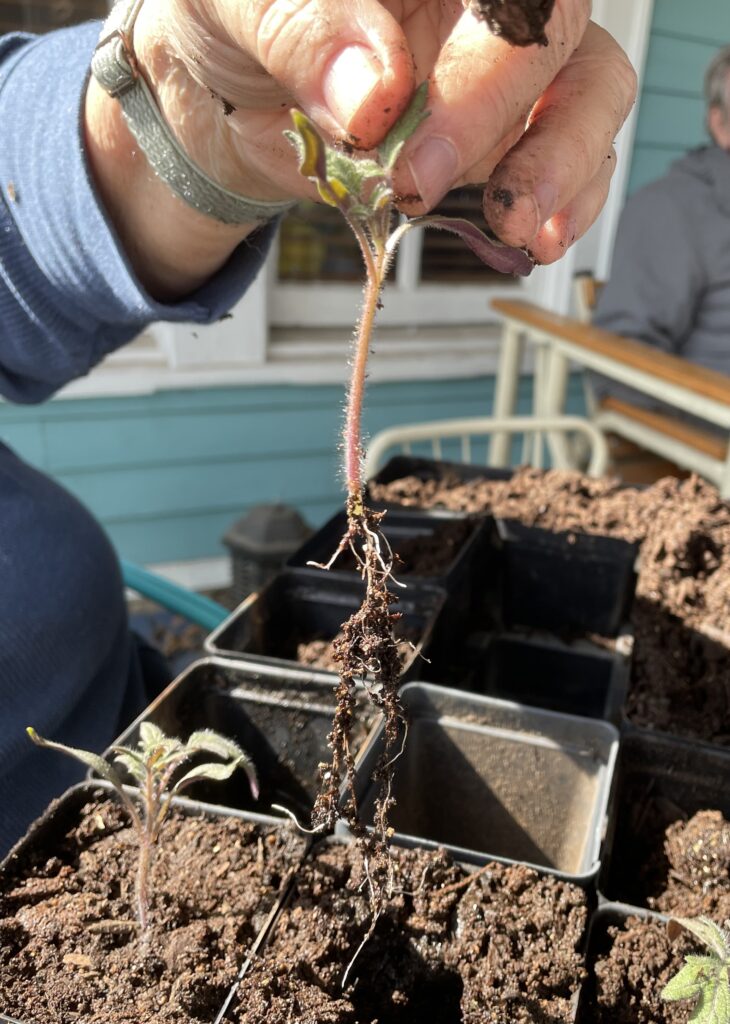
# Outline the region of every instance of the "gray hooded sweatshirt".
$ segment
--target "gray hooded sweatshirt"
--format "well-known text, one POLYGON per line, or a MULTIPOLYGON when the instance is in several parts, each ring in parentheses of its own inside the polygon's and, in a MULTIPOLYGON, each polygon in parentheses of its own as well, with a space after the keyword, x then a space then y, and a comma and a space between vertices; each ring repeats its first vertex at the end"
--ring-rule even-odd
MULTIPOLYGON (((628 202, 620 219, 610 279, 602 292, 594 320, 595 325, 623 336, 640 339, 665 351, 679 355, 698 364, 730 374, 730 153, 713 146, 696 150, 673 164, 666 176, 638 191, 628 202)), ((603 393, 626 393, 622 387, 612 384, 597 389, 603 393)), ((642 405, 653 401, 644 396, 642 405)))

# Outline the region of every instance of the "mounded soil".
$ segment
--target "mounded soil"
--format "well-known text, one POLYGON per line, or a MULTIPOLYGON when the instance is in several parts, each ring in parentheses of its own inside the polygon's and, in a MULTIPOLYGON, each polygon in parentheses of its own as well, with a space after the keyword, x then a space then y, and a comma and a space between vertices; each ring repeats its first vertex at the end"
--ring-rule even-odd
POLYGON ((687 917, 706 916, 713 918, 721 925, 730 918, 730 824, 719 811, 706 810, 696 813, 688 822, 678 821, 667 828, 663 851, 666 865, 665 890, 649 901, 653 908, 664 913, 687 917))
POLYGON ((572 1020, 572 1000, 584 976, 581 948, 587 917, 586 895, 581 889, 523 867, 494 864, 472 875, 452 862, 444 852, 393 849, 394 895, 383 909, 372 934, 352 966, 345 990, 342 977, 372 923, 361 856, 356 847, 332 844, 320 848, 298 873, 293 893, 263 953, 243 981, 233 1019, 240 1024, 429 1024, 558 1024, 572 1020))
POLYGON ((666 984, 681 969, 685 954, 695 951, 690 939, 682 935, 670 942, 664 923, 645 920, 632 916, 621 926, 608 927, 608 951, 600 954, 595 963, 595 994, 580 1017, 580 1024, 685 1024, 689 1021, 693 1003, 687 1001, 670 1003, 662 1001, 660 994, 666 984))
POLYGON ((730 747, 730 508, 713 486, 694 476, 682 481, 669 477, 644 490, 626 487, 614 478, 591 479, 576 473, 522 468, 508 481, 479 478, 464 482, 453 470, 426 480, 413 475, 387 484, 370 484, 373 500, 410 507, 443 508, 474 513, 487 513, 555 531, 587 532, 641 542, 640 570, 631 623, 635 636, 632 682, 625 710, 632 723, 730 747))
POLYGON ((13 859, 0 877, 0 1010, 28 1024, 132 1024, 212 1022, 275 900, 284 874, 302 853, 303 843, 284 829, 276 831, 236 819, 187 817, 174 810, 163 827, 153 868, 151 931, 146 952, 140 946, 133 907, 136 843, 123 811, 113 800, 84 803, 57 833, 39 839, 32 852, 13 859))

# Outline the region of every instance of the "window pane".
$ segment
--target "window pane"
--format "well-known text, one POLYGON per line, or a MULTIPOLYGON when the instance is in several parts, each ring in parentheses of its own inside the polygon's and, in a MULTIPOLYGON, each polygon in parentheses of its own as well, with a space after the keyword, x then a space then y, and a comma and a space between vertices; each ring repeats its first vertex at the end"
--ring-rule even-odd
POLYGON ((348 226, 339 211, 326 205, 304 200, 283 221, 280 234, 279 257, 279 279, 283 281, 360 281, 362 277, 362 259, 358 245, 348 226))
POLYGON ((105 17, 109 9, 105 0, 0 0, 0 34, 19 30, 39 33, 93 19, 101 19, 105 17))
MULTIPOLYGON (((511 281, 511 275, 503 275, 485 266, 471 251, 457 235, 432 229, 426 229, 423 234, 421 262, 421 280, 431 282, 458 282, 478 284, 511 281)), ((463 188, 450 192, 434 212, 439 214, 468 219, 483 231, 487 227, 482 212, 482 190, 478 188, 463 188)))

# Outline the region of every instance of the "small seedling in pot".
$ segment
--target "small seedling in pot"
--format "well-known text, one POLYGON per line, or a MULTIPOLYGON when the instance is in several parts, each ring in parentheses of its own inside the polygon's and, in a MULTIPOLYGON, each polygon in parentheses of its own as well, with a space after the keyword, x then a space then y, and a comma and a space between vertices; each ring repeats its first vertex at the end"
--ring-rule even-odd
POLYGON ((695 919, 679 918, 670 921, 668 927, 670 938, 674 938, 684 929, 696 937, 706 948, 707 952, 703 955, 686 955, 684 967, 668 982, 661 994, 663 1000, 669 1001, 692 1000, 695 1004, 688 1020, 696 1024, 730 1024, 730 933, 707 918, 701 917, 695 919))
MULTIPOLYGON (((367 691, 385 718, 385 749, 376 773, 382 788, 376 807, 376 830, 384 849, 390 833, 387 821, 394 764, 402 732, 403 712, 398 696, 400 666, 393 628, 399 614, 393 611, 393 555, 379 526, 384 513, 371 510, 365 504, 361 424, 367 365, 375 319, 388 270, 402 237, 415 227, 434 227, 457 234, 486 264, 504 272, 528 274, 534 265, 526 252, 501 246, 467 220, 430 214, 398 223, 391 174, 406 141, 426 118, 427 82, 415 92, 411 103, 373 156, 352 156, 327 144, 309 119, 299 110, 292 111, 294 130, 286 134, 298 152, 300 173, 315 184, 323 202, 340 210, 359 244, 365 267, 364 296, 355 341, 344 428, 344 470, 347 492, 347 530, 326 569, 346 547, 351 547, 367 587, 362 607, 346 622, 333 650, 340 674, 336 710, 331 737, 332 761, 322 769, 322 785, 314 808, 312 824, 316 831, 332 830, 339 815, 338 798, 343 777, 347 782, 349 795, 343 812, 349 824, 361 836, 354 796, 354 762, 350 747, 350 731, 355 709, 355 680, 367 676, 374 680, 367 691)), ((380 904, 379 886, 370 885, 374 903, 380 904)))
POLYGON ((255 769, 247 754, 233 741, 211 730, 204 729, 192 733, 186 742, 167 736, 154 724, 144 721, 140 726, 140 737, 136 749, 120 746, 112 747, 113 762, 119 764, 134 780, 134 788, 125 788, 122 778, 112 763, 100 755, 44 739, 30 726, 26 731, 36 745, 69 755, 89 767, 98 775, 113 785, 130 817, 138 844, 138 857, 135 892, 138 921, 143 938, 147 933, 149 922, 149 879, 154 850, 173 798, 198 780, 225 781, 239 768, 245 772, 254 797, 258 796, 258 784, 255 769), (172 781, 180 770, 193 756, 209 753, 220 760, 200 764, 187 771, 177 782, 172 781))

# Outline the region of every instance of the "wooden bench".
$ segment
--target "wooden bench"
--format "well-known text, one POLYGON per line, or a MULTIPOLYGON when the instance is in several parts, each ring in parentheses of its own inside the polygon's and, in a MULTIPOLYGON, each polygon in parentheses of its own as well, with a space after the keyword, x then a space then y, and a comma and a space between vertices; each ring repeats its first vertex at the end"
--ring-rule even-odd
MULTIPOLYGON (((624 338, 575 319, 550 312, 525 301, 497 299, 491 305, 505 322, 495 396, 494 417, 506 417, 514 413, 518 383, 526 345, 535 348, 535 415, 554 416, 563 413, 571 363, 596 372, 719 428, 715 433, 659 411, 648 410, 619 399, 609 398, 595 409, 592 420, 605 433, 612 432, 709 479, 718 486, 724 498, 730 495, 730 376, 697 365, 636 340, 624 338)), ((548 436, 553 464, 560 468, 572 468, 572 456, 564 434, 548 436)), ((507 464, 509 437, 496 435, 490 451, 490 464, 500 466, 507 464)))

